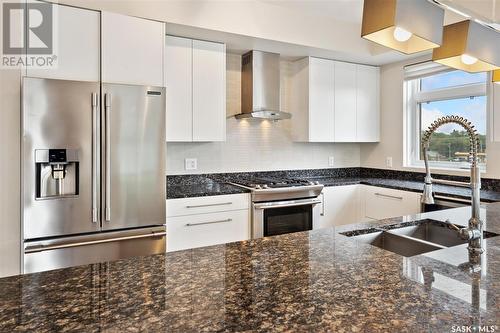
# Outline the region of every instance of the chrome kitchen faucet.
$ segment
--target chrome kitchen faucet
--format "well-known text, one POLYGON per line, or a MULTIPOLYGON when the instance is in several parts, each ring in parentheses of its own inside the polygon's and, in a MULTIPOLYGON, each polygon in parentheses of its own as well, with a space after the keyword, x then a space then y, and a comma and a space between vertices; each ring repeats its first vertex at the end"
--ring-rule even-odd
POLYGON ((469 220, 467 228, 460 228, 453 224, 449 223, 458 233, 461 239, 468 240, 468 247, 470 258, 478 258, 483 251, 483 223, 480 219, 480 190, 481 186, 480 173, 477 156, 479 143, 479 138, 475 129, 471 122, 462 117, 454 116, 445 116, 438 119, 431 124, 424 134, 421 142, 423 149, 426 172, 425 181, 421 202, 424 204, 434 204, 432 185, 433 182, 438 184, 449 185, 464 187, 470 187, 472 191, 471 201, 472 205, 472 215, 469 220), (428 157, 428 152, 431 135, 441 126, 450 123, 454 123, 460 125, 468 132, 470 148, 469 154, 470 168, 471 173, 470 178, 470 182, 466 182, 438 179, 432 179, 430 171, 428 157))

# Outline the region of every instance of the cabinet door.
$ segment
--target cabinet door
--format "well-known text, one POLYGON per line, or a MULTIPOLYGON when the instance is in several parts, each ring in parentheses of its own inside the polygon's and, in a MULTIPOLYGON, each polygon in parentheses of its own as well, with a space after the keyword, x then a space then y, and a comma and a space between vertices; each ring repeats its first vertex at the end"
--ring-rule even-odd
POLYGON ((356 65, 348 63, 335 62, 335 142, 356 142, 356 65))
POLYGON ((420 213, 421 208, 420 201, 420 194, 412 192, 369 186, 364 186, 364 191, 365 211, 366 217, 379 220, 385 218, 396 217, 413 214, 420 213))
POLYGON ((167 252, 200 247, 226 243, 231 242, 245 240, 249 238, 249 210, 238 210, 232 211, 174 217, 167 218, 167 252))
POLYGON ((190 39, 171 36, 167 36, 165 47, 165 72, 166 94, 166 133, 167 141, 192 141, 193 137, 192 127, 193 123, 192 108, 192 40, 190 39))
POLYGON ((167 209, 167 217, 171 217, 187 215, 195 215, 218 212, 236 210, 249 209, 250 198, 248 193, 244 193, 242 194, 235 194, 199 197, 183 198, 169 199, 166 201, 167 209))
POLYGON ((309 141, 314 142, 334 142, 334 101, 335 97, 334 70, 334 62, 330 60, 314 58, 309 58, 309 141))
POLYGON ((357 142, 375 142, 379 141, 379 108, 379 68, 370 66, 357 65, 357 110, 356 114, 357 120, 357 142))
POLYGON ((55 30, 57 34, 54 39, 54 53, 57 57, 56 67, 52 69, 36 69, 28 67, 26 75, 32 77, 96 82, 100 80, 99 70, 100 58, 100 13, 95 11, 54 4, 54 14, 57 19, 58 28, 55 30))
POLYGON ((164 86, 163 78, 164 70, 163 71, 164 28, 164 23, 123 15, 107 12, 102 12, 102 81, 106 83, 114 83, 159 86, 164 86))
POLYGON ((225 119, 226 115, 225 106, 225 95, 226 91, 225 82, 226 69, 225 44, 204 41, 193 40, 193 81, 192 85, 193 89, 193 141, 225 141, 225 119))
POLYGON ((314 228, 320 228, 356 223, 358 219, 357 209, 358 211, 358 185, 348 185, 346 186, 342 186, 324 187, 322 194, 322 209, 318 225, 314 228))

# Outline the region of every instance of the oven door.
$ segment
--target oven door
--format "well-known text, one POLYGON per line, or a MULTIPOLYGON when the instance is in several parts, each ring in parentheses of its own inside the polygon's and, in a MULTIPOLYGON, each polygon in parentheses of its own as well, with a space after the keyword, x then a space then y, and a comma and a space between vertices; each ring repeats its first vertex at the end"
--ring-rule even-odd
POLYGON ((252 238, 257 238, 278 235, 295 232, 312 230, 314 220, 319 217, 319 204, 322 202, 316 198, 269 202, 253 203, 252 238))

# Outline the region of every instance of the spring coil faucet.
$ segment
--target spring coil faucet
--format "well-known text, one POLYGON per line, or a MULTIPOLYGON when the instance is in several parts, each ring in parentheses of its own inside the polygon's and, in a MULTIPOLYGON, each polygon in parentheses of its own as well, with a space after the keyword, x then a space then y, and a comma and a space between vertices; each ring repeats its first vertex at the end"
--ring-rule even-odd
POLYGON ((470 257, 477 258, 484 252, 482 245, 483 245, 483 223, 480 218, 480 190, 481 186, 480 173, 477 156, 479 143, 479 138, 476 130, 470 121, 462 117, 456 116, 445 116, 438 119, 431 124, 424 134, 421 142, 423 150, 426 173, 423 194, 421 200, 422 204, 434 204, 434 199, 432 186, 433 182, 439 184, 465 187, 469 187, 472 191, 471 199, 472 207, 472 215, 469 220, 467 228, 460 228, 450 223, 451 226, 456 230, 461 238, 469 242, 468 248, 470 257), (466 182, 438 179, 432 179, 430 171, 428 157, 428 152, 431 136, 439 127, 451 123, 458 124, 464 128, 468 134, 470 147, 469 155, 470 169, 470 182, 466 182))

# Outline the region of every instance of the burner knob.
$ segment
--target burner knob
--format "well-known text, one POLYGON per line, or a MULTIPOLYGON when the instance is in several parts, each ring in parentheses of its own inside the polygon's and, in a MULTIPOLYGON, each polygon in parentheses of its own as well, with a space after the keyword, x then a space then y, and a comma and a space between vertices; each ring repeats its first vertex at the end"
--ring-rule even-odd
POLYGON ((319 181, 315 181, 314 184, 316 185, 320 185, 319 181))
POLYGON ((255 189, 261 189, 261 185, 255 185, 255 189))
POLYGON ((312 181, 308 181, 308 185, 314 185, 314 182, 312 181))
POLYGON ((262 188, 267 189, 270 187, 266 184, 265 183, 262 187, 262 188))

